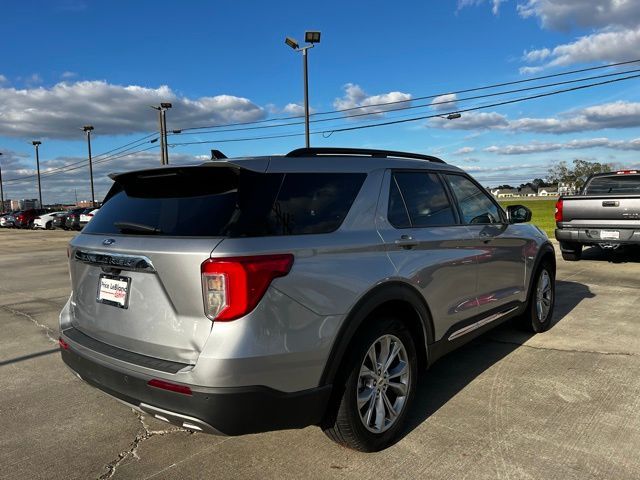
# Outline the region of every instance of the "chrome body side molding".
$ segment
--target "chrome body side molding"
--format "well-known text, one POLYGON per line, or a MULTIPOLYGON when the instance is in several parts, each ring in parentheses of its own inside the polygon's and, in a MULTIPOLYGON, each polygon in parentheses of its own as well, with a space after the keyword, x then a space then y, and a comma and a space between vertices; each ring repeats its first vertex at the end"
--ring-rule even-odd
POLYGON ((451 341, 466 334, 471 332, 500 318, 511 313, 520 307, 514 307, 504 311, 493 314, 474 323, 457 330, 451 334, 448 338, 449 341, 451 341))

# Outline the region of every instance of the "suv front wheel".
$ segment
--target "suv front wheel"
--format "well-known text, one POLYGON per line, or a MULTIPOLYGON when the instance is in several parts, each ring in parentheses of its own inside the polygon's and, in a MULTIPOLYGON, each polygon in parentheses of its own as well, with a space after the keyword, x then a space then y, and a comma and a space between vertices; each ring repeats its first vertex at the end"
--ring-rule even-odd
POLYGON ((415 346, 410 333, 400 321, 389 317, 375 322, 355 340, 352 356, 344 364, 343 378, 347 377, 341 397, 338 399, 337 412, 330 425, 325 426, 324 431, 331 439, 344 446, 361 451, 369 452, 382 450, 396 441, 403 428, 404 421, 411 403, 415 395, 417 371, 417 366, 415 346))

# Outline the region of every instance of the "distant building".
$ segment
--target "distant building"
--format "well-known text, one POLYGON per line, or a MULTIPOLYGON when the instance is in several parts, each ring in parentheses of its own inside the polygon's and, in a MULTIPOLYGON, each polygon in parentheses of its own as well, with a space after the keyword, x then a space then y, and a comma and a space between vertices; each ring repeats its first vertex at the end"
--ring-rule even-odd
POLYGON ((18 200, 10 200, 10 209, 11 211, 20 210, 21 208, 21 202, 18 200))
POLYGON ((556 186, 551 186, 547 187, 543 187, 539 188, 537 193, 538 195, 543 197, 550 196, 558 196, 558 187, 556 186))
POLYGON ((93 206, 92 202, 89 200, 83 200, 77 202, 76 205, 79 208, 89 208, 93 206))
POLYGON ((537 195, 535 191, 529 187, 522 187, 524 188, 501 189, 494 189, 490 192, 497 198, 509 198, 530 197, 534 197, 537 195))
POLYGON ((558 184, 558 188, 557 189, 558 195, 574 195, 578 193, 578 188, 572 183, 562 183, 562 182, 558 184))
POLYGON ((40 203, 38 199, 24 199, 19 201, 19 209, 24 210, 35 209, 39 209, 40 207, 40 203))
POLYGON ((5 200, 4 200, 2 205, 0 205, 0 211, 3 212, 7 212, 12 210, 11 205, 11 200, 9 199, 5 200))

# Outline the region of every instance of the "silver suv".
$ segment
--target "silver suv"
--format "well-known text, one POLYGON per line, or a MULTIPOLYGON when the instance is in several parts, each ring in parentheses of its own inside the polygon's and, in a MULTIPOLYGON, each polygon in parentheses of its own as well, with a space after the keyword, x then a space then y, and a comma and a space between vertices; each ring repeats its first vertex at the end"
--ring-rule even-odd
POLYGON ((509 318, 516 317, 529 329, 537 333, 550 327, 554 303, 555 255, 544 232, 527 223, 532 213, 522 205, 502 209, 487 191, 463 171, 434 157, 400 152, 334 148, 297 149, 284 156, 219 159, 192 166, 171 166, 112 175, 114 183, 99 212, 69 246, 72 295, 60 315, 60 344, 63 361, 86 382, 153 417, 196 431, 233 435, 318 425, 336 442, 361 451, 379 451, 398 439, 416 393, 417 374, 444 354, 509 318))

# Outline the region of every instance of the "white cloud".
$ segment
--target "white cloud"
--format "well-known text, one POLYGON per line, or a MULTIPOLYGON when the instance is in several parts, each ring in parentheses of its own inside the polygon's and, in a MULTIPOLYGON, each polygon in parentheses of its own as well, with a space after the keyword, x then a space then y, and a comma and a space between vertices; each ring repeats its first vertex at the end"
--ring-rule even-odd
POLYGON ((636 0, 528 0, 516 6, 519 13, 522 18, 538 17, 544 28, 559 30, 566 30, 576 27, 592 27, 599 28, 613 25, 634 26, 640 23, 640 3, 636 0))
MULTIPOLYGON (((88 166, 85 157, 64 156, 48 160, 41 158, 41 177, 43 201, 46 204, 57 202, 74 202, 76 192, 80 201, 90 199, 90 190, 88 166), (54 174, 47 173, 52 169, 65 166, 77 163, 71 167, 76 169, 54 174)), ((38 198, 36 178, 29 178, 19 182, 13 182, 12 179, 36 174, 35 165, 31 155, 10 151, 5 151, 2 157, 2 163, 5 199, 38 198)), ((160 165, 159 153, 150 151, 137 153, 124 157, 102 162, 98 159, 94 164, 94 182, 96 193, 96 200, 102 200, 113 182, 107 176, 112 172, 156 167, 160 165)), ((172 165, 176 165, 192 163, 201 163, 201 159, 195 156, 177 153, 170 151, 170 160, 172 165)))
POLYGON ((456 102, 457 100, 457 96, 454 92, 453 94, 446 94, 435 97, 432 101, 431 104, 434 109, 438 111, 455 110, 457 106, 456 102))
POLYGON ((618 150, 640 150, 640 138, 629 140, 611 140, 607 138, 594 138, 592 139, 582 139, 559 143, 543 142, 533 142, 525 144, 521 144, 498 146, 493 145, 484 149, 485 152, 493 153, 501 155, 511 155, 530 154, 564 150, 573 150, 595 148, 606 148, 618 150))
POLYGON ((0 135, 27 138, 78 138, 78 127, 89 122, 94 125, 98 135, 113 135, 152 131, 157 130, 157 114, 148 106, 164 102, 173 102, 173 107, 167 115, 169 128, 183 128, 201 124, 219 124, 257 120, 265 117, 265 111, 247 99, 228 95, 219 95, 210 97, 190 98, 178 95, 167 86, 162 86, 156 89, 133 85, 129 86, 112 85, 104 81, 85 81, 72 83, 59 83, 49 88, 40 87, 24 89, 0 88, 0 135))
POLYGON ((67 80, 73 78, 77 76, 77 73, 75 72, 69 71, 65 71, 59 76, 63 79, 67 80))
POLYGON ((465 155, 475 151, 475 148, 471 147, 462 147, 454 152, 454 155, 465 155))
POLYGON ((33 86, 41 84, 43 81, 42 77, 38 74, 34 73, 24 79, 25 84, 29 86, 33 86))
POLYGON ((504 130, 524 132, 546 133, 557 134, 598 130, 610 128, 627 128, 640 127, 640 103, 636 102, 618 101, 561 113, 557 117, 537 118, 523 118, 511 120, 504 115, 494 112, 469 112, 463 113, 461 118, 449 121, 438 118, 433 119, 428 123, 430 127, 467 130, 504 130))
POLYGON ((0 85, 7 83, 8 83, 8 78, 5 76, 1 74, 0 75, 0 85))
MULTIPOLYGON (((457 7, 457 12, 464 8, 470 6, 474 6, 482 4, 486 0, 458 0, 457 7)), ((498 15, 501 4, 506 2, 508 0, 491 0, 492 12, 494 15, 498 15)))
POLYGON ((402 106, 406 106, 410 105, 411 94, 396 91, 375 95, 368 95, 359 85, 348 83, 343 87, 345 92, 343 98, 336 98, 332 104, 337 110, 354 109, 344 113, 347 115, 355 115, 365 113, 373 113, 363 118, 374 118, 382 116, 382 112, 402 106), (377 105, 384 104, 391 102, 402 102, 389 105, 377 105))
POLYGON ((588 35, 583 36, 570 43, 558 45, 552 49, 544 48, 525 52, 523 60, 530 63, 546 60, 544 64, 537 66, 522 67, 520 71, 524 74, 537 72, 545 68, 600 61, 617 62, 628 60, 637 57, 637 53, 640 49, 640 26, 633 28, 610 28, 588 35))

